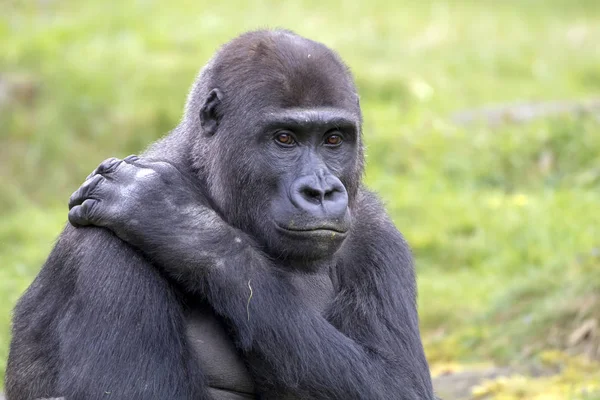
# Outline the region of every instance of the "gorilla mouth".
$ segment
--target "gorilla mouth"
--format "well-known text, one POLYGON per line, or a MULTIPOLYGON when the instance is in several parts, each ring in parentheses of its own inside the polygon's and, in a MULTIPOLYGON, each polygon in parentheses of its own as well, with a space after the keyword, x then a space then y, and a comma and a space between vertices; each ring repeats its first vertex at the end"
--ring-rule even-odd
POLYGON ((338 227, 332 226, 320 226, 297 228, 299 227, 286 227, 276 224, 278 229, 289 233, 298 234, 325 234, 323 233, 332 234, 337 234, 344 235, 349 231, 346 229, 342 229, 338 227))

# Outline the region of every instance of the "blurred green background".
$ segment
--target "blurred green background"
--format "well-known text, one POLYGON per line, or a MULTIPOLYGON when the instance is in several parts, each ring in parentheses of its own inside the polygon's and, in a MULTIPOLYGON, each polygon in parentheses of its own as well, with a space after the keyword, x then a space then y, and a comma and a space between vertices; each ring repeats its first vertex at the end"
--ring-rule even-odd
POLYGON ((355 73, 364 108, 368 184, 382 195, 393 218, 414 249, 418 270, 420 315, 425 346, 440 395, 448 399, 600 399, 600 393, 600 136, 600 85, 600 1, 554 0, 455 1, 309 0, 269 1, 34 0, 24 1, 0 0, 0 315, 0 376, 7 353, 11 308, 38 271, 66 221, 68 197, 99 162, 108 157, 137 153, 179 123, 188 90, 197 72, 219 45, 246 30, 264 27, 286 27, 337 49, 355 73), (500 104, 500 112, 476 110, 500 104))

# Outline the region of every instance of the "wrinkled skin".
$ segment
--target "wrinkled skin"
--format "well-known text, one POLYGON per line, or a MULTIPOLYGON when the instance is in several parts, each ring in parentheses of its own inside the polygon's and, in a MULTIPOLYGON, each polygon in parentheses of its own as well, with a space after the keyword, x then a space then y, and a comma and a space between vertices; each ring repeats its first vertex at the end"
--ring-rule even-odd
POLYGON ((414 271, 409 248, 375 196, 360 185, 363 165, 360 106, 352 79, 339 57, 324 46, 284 31, 261 31, 245 34, 224 46, 203 70, 190 94, 183 123, 141 156, 105 160, 70 198, 70 226, 65 229, 42 271, 16 307, 6 386, 10 400, 57 396, 73 399, 101 399, 108 391, 114 399, 368 399, 433 400, 434 396, 419 334, 414 271))

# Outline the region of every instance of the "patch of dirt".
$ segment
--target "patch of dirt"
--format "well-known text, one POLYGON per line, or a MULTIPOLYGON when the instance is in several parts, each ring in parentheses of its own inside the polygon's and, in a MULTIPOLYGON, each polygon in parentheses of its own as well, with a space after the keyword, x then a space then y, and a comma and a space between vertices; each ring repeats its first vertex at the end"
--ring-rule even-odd
POLYGON ((537 368, 532 368, 528 369, 508 367, 496 367, 487 369, 473 370, 468 370, 455 373, 449 373, 438 376, 433 379, 433 385, 437 396, 442 400, 472 400, 471 392, 473 388, 487 380, 496 379, 500 377, 506 377, 517 374, 537 377, 542 376, 548 376, 556 373, 559 371, 545 370, 541 370, 537 368))

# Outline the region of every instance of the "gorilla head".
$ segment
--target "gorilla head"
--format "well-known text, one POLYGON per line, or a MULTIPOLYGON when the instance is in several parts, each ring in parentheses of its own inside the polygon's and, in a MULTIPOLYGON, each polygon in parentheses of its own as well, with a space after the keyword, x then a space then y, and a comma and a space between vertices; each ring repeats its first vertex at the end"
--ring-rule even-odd
POLYGON ((273 256, 291 259, 315 260, 330 256, 339 248, 351 227, 353 206, 363 170, 363 150, 361 140, 361 113, 356 89, 348 70, 337 54, 323 45, 286 31, 258 31, 245 34, 223 46, 203 70, 189 96, 183 124, 185 131, 193 133, 191 154, 200 177, 205 177, 205 184, 214 206, 229 223, 252 234, 273 256))

